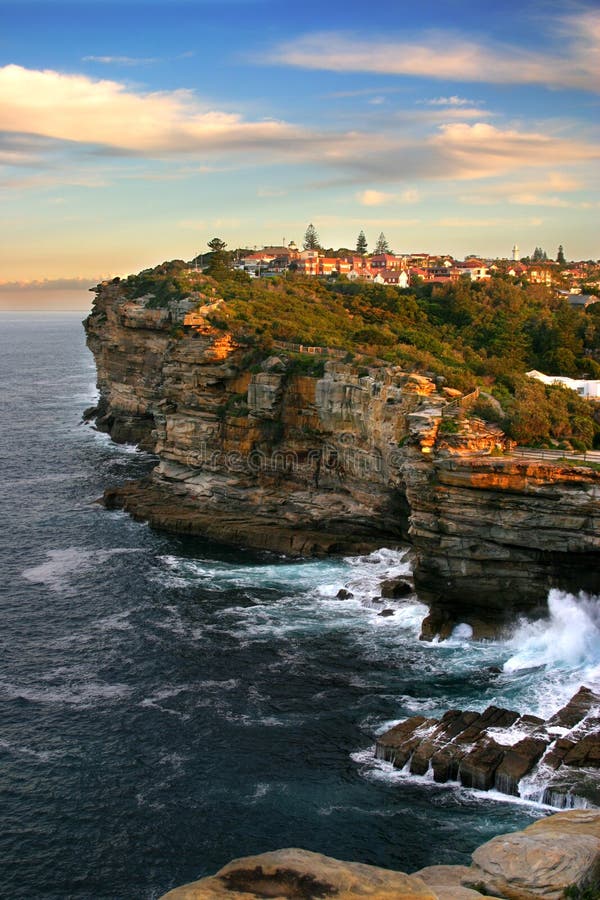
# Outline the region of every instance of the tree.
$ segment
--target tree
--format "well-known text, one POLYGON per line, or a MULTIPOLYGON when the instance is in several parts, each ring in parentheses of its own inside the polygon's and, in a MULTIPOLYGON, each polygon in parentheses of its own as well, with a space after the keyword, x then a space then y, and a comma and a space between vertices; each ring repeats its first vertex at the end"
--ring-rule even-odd
POLYGON ((228 272, 228 258, 229 254, 226 251, 227 244, 219 238, 215 237, 207 244, 210 249, 212 254, 208 269, 208 274, 217 278, 224 275, 228 272))
POLYGON ((388 242, 383 232, 381 232, 378 238, 375 249, 375 254, 379 255, 389 253, 390 249, 388 242))
POLYGON ((215 237, 207 244, 211 251, 215 253, 219 252, 223 252, 228 245, 220 239, 215 237))
POLYGON ((562 244, 558 246, 557 258, 557 262, 561 265, 565 265, 566 262, 564 252, 563 246, 562 244))
POLYGON ((533 254, 531 260, 538 263, 547 261, 547 255, 545 251, 540 247, 536 247, 533 254))
POLYGON ((356 244, 356 253, 363 255, 367 253, 368 246, 367 242, 366 237, 363 230, 361 230, 358 236, 356 244))
POLYGON ((320 243, 318 234, 313 224, 311 222, 307 228, 304 236, 303 247, 307 250, 311 250, 320 249, 320 243))

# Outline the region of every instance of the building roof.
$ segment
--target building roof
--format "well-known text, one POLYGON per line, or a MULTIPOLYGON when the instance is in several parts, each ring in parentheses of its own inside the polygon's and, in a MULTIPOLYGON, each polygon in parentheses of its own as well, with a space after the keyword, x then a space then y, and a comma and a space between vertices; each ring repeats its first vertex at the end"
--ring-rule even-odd
POLYGON ((578 307, 583 307, 585 308, 600 301, 600 298, 595 295, 581 294, 569 294, 566 298, 571 306, 578 307))

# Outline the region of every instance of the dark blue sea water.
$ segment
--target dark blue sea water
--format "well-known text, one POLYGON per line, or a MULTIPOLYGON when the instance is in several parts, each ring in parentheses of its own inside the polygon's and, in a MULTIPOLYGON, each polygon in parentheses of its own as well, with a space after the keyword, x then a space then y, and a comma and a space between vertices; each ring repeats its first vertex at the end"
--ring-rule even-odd
POLYGON ((552 619, 543 625, 521 623, 504 642, 475 644, 462 629, 447 644, 423 644, 416 639, 423 610, 415 601, 400 603, 394 618, 379 618, 371 601, 383 575, 409 570, 400 553, 385 551, 363 559, 296 562, 164 535, 94 503, 105 486, 146 472, 153 459, 130 448, 118 447, 80 421, 82 410, 93 402, 95 373, 78 318, 70 315, 0 317, 0 480, 2 569, 0 575, 0 889, 7 898, 126 900, 156 898, 173 886, 213 872, 232 857, 295 845, 336 856, 410 871, 430 863, 463 863, 474 847, 500 831, 521 827, 543 811, 409 778, 372 759, 373 737, 378 730, 415 711, 437 714, 452 706, 483 708, 492 701, 534 711, 554 709, 600 662, 598 628, 575 598, 556 596, 552 619), (333 599, 339 588, 350 585, 356 599, 342 603, 333 599), (488 672, 491 665, 506 666, 501 676, 488 672))

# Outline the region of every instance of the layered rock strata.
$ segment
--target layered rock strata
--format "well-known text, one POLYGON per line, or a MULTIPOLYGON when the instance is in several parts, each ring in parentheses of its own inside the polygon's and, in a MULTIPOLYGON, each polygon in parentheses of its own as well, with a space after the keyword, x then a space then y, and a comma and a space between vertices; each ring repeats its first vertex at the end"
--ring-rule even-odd
POLYGON ((600 766, 600 695, 583 686, 563 708, 547 720, 490 705, 484 712, 449 710, 439 720, 422 716, 411 717, 377 737, 376 757, 421 777, 430 772, 435 783, 458 782, 464 787, 485 791, 493 789, 505 794, 524 797, 559 807, 565 807, 588 802, 600 806, 600 789, 598 777, 600 766))
POLYGON ((471 866, 429 866, 410 875, 372 866, 342 861, 296 848, 280 850, 235 860, 214 875, 172 890, 163 896, 162 900, 252 900, 269 897, 308 900, 312 898, 335 898, 341 900, 369 897, 387 900, 474 900, 483 896, 497 900, 563 900, 568 889, 571 896, 596 896, 600 886, 600 812, 578 811, 555 814, 537 822, 522 831, 497 836, 474 851, 471 866))
POLYGON ((448 391, 429 378, 381 364, 360 367, 335 360, 325 361, 323 374, 306 375, 297 356, 266 357, 210 325, 205 313, 220 303, 208 281, 204 306, 190 317, 191 302, 153 309, 151 297, 127 300, 121 283, 100 284, 93 309, 84 326, 97 365, 100 400, 93 413, 97 426, 118 441, 132 441, 160 456, 158 465, 146 482, 107 491, 107 505, 119 506, 161 528, 294 555, 359 552, 409 541, 413 547, 416 591, 432 608, 423 636, 448 633, 457 621, 468 621, 484 633, 488 623, 543 605, 550 585, 600 592, 600 472, 490 456, 507 445, 500 430, 471 417, 459 419, 457 428, 444 427, 448 391))

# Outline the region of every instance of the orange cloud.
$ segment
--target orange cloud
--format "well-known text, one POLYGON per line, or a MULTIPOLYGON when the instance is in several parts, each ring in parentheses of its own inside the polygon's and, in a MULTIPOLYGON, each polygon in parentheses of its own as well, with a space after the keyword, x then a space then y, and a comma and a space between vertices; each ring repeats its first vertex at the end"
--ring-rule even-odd
MULTIPOLYGON (((546 22, 547 26, 561 35, 562 47, 544 52, 537 52, 513 45, 487 42, 473 38, 459 38, 453 32, 430 31, 410 39, 363 39, 326 32, 309 34, 283 43, 265 55, 262 61, 311 69, 345 72, 363 72, 404 76, 417 76, 463 82, 514 84, 541 84, 556 87, 578 88, 596 92, 600 91, 600 11, 592 9, 546 22)), ((451 97, 450 101, 462 99, 451 97)))

